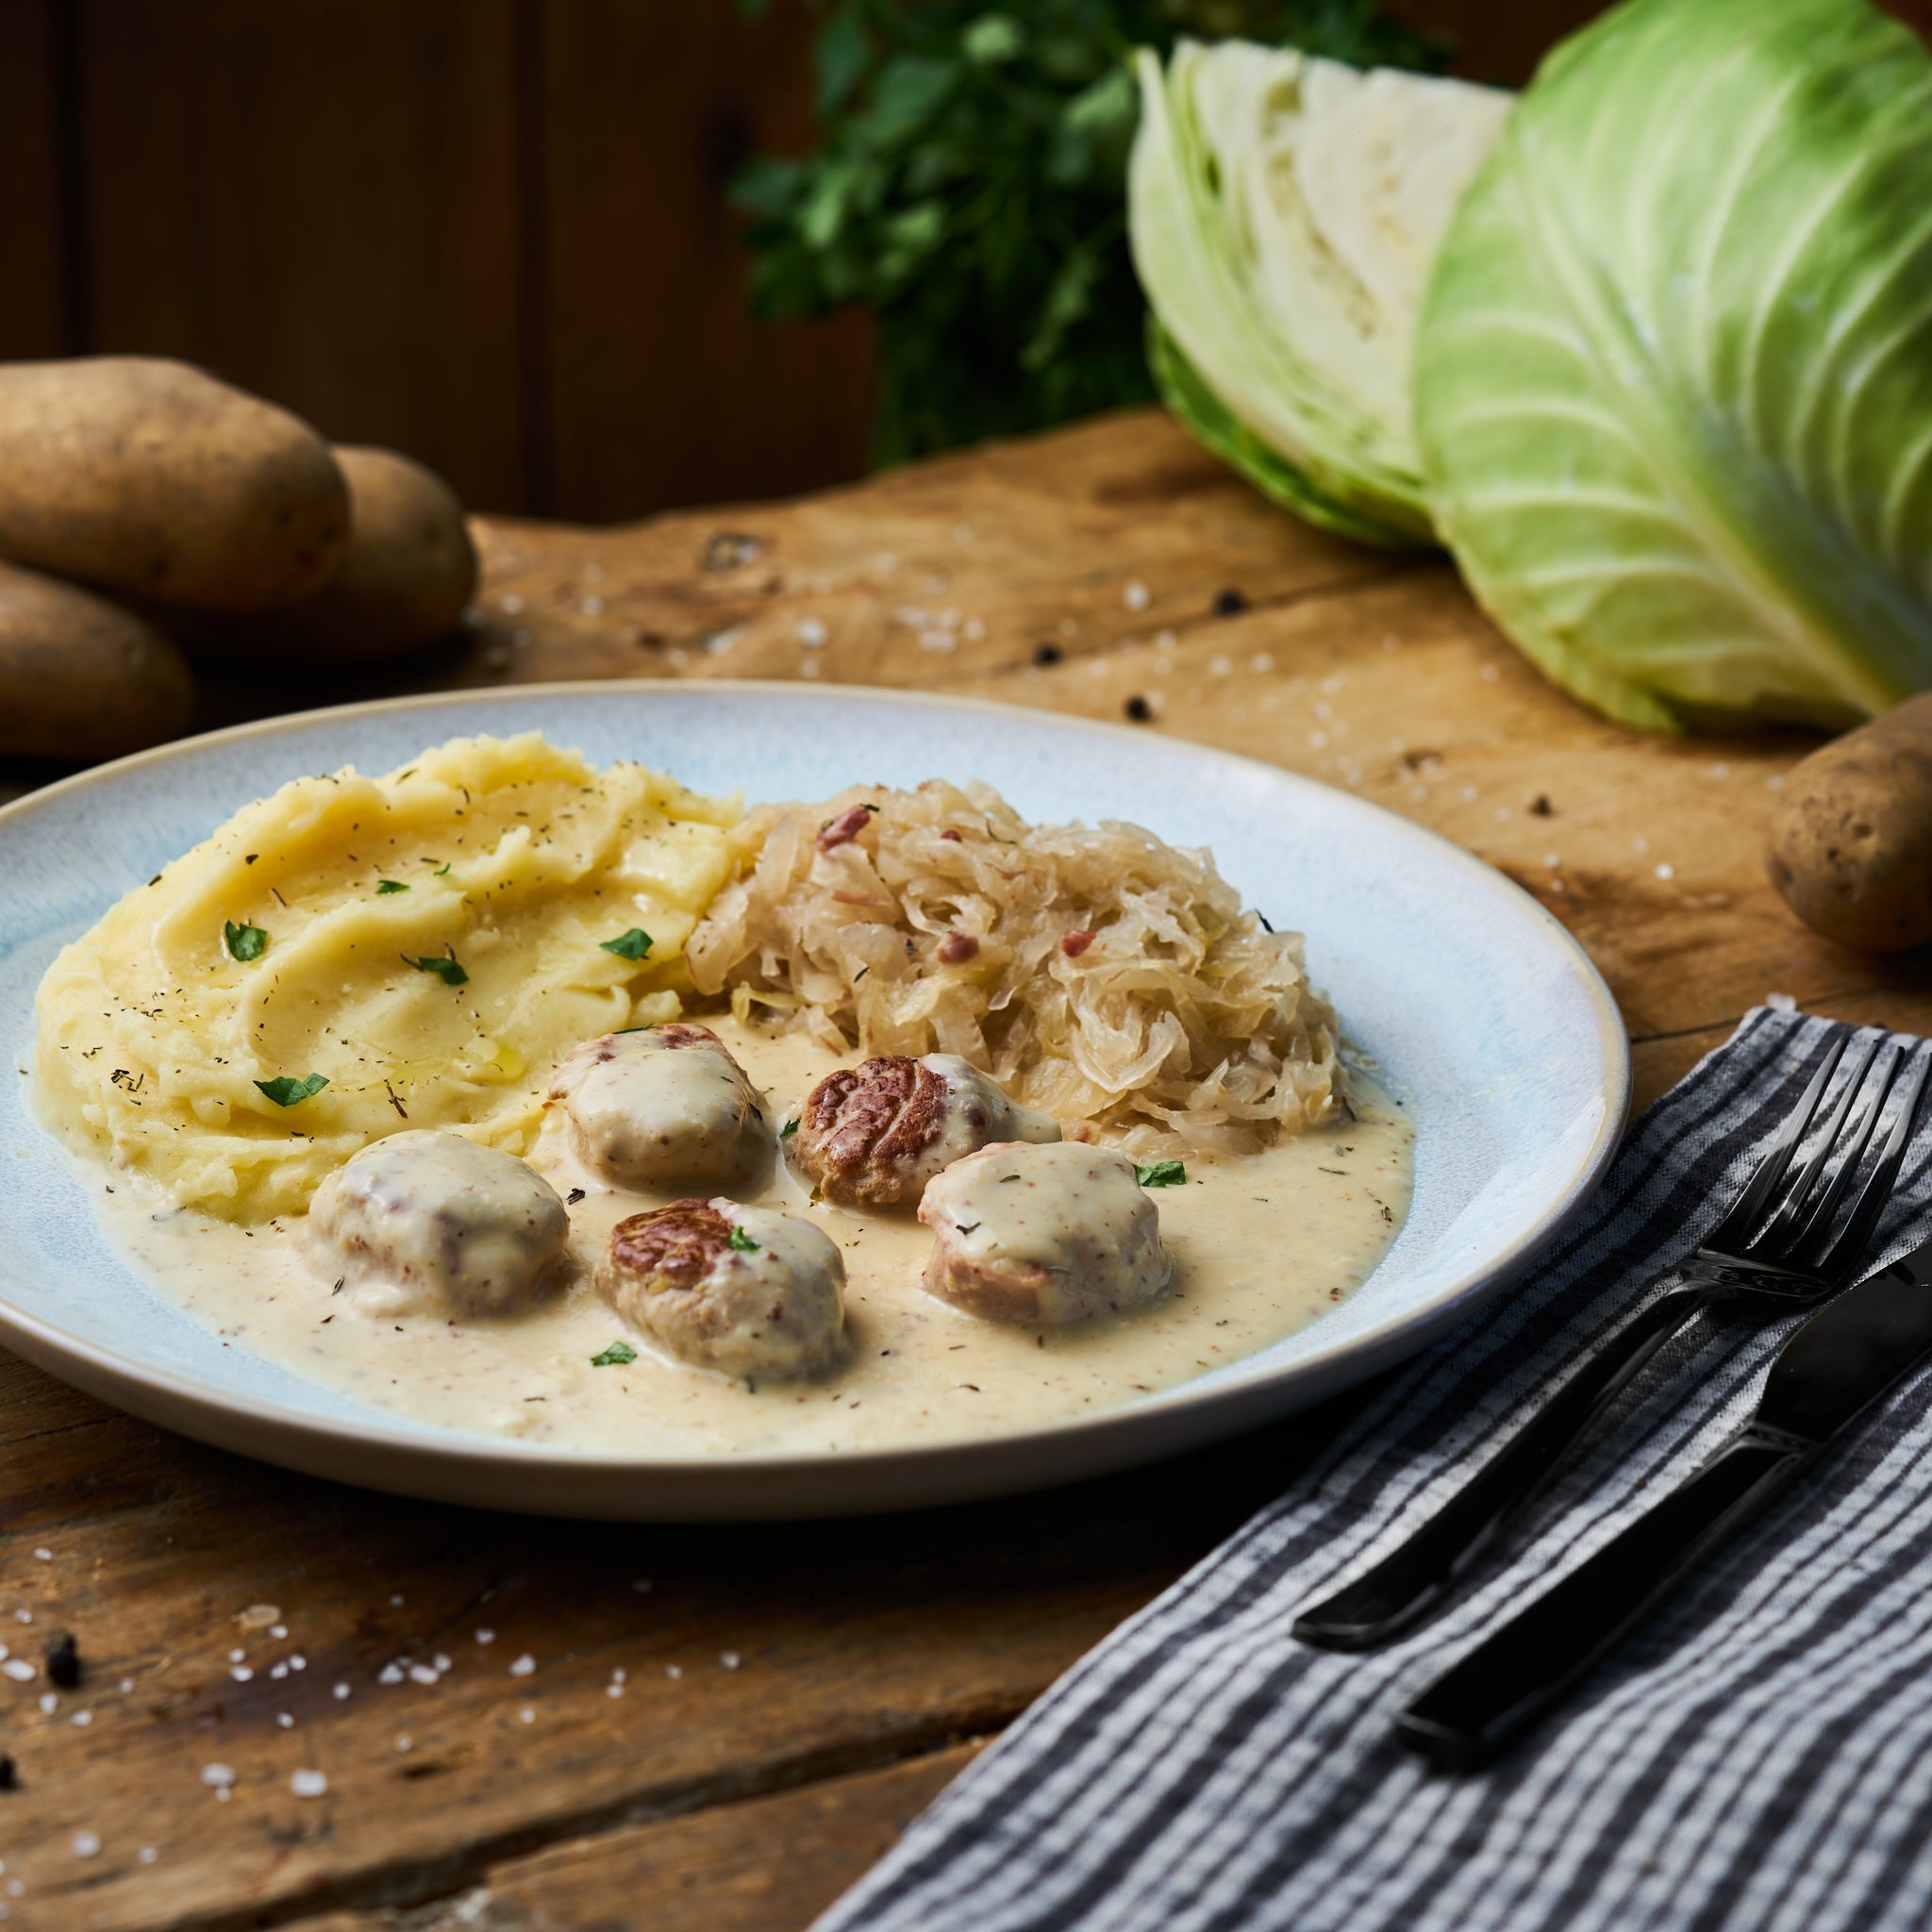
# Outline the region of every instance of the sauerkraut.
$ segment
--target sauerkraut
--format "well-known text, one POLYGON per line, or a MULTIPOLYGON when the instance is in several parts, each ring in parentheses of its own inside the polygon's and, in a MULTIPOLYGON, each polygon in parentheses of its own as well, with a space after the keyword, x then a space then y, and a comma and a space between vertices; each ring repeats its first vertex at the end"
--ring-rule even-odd
POLYGON ((911 792, 857 786, 824 802, 758 808, 731 835, 740 866, 688 941, 687 964, 701 993, 729 993, 737 1016, 808 1032, 834 1053, 959 1054, 995 1077, 1012 1098, 1145 1159, 1246 1153, 1332 1116, 1344 1104, 1333 1008, 1307 983, 1301 935, 1269 931, 1217 872, 1208 851, 1175 848, 1130 823, 1030 826, 991 787, 929 781, 911 792))

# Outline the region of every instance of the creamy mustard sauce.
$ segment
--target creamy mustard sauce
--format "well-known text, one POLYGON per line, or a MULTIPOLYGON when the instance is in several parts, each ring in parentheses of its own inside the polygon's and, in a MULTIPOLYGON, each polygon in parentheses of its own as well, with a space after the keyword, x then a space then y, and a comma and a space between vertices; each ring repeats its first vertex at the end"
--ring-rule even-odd
MULTIPOLYGON (((808 1218, 838 1244, 847 1268, 847 1353, 840 1367, 811 1380, 733 1378, 658 1357, 590 1286, 593 1261, 617 1221, 676 1197, 669 1191, 619 1191, 581 1167, 554 1108, 531 1158, 570 1204, 573 1267, 566 1286, 522 1318, 458 1322, 392 1313, 314 1271, 300 1217, 245 1229, 131 1191, 127 1175, 99 1200, 103 1222, 135 1271, 172 1302, 233 1342, 371 1406, 451 1429, 601 1455, 666 1458, 889 1448, 1038 1427, 1108 1409, 1233 1362, 1304 1326, 1354 1291, 1374 1268, 1407 1210, 1413 1134, 1401 1110, 1357 1084, 1357 1120, 1297 1136, 1256 1157, 1187 1163, 1187 1184, 1150 1190, 1174 1269, 1166 1292, 1136 1312, 1045 1329, 1001 1325, 956 1311, 920 1288, 934 1236, 909 1210, 874 1214, 813 1201, 783 1159, 774 1158, 734 1198, 808 1218), (607 1359, 617 1341, 637 1352, 630 1362, 607 1359)), ((723 1017, 705 1016, 762 1092, 775 1131, 812 1084, 838 1064, 808 1040, 766 1037, 723 1017)))

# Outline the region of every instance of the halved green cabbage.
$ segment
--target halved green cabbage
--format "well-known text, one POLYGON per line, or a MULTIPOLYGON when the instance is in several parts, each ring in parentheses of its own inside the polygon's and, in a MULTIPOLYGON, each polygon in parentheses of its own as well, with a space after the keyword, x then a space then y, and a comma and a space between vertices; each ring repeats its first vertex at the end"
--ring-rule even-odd
POLYGON ((1417 348, 1416 417, 1438 523, 1481 603, 1552 678, 1611 717, 1659 729, 1739 715, 1846 724, 1932 684, 1932 55, 1908 32, 1858 0, 1632 0, 1558 49, 1531 86, 1453 221, 1424 302, 1417 348))
POLYGON ((1153 53, 1139 56, 1143 112, 1128 175, 1134 261, 1155 315, 1151 362, 1164 398, 1182 424, 1274 499, 1341 534, 1387 542, 1428 542, 1432 528, 1411 420, 1410 368, 1414 323, 1426 275, 1457 199, 1502 127, 1512 96, 1463 83, 1385 70, 1365 73, 1324 59, 1233 40, 1211 46, 1182 41, 1164 73, 1153 53))

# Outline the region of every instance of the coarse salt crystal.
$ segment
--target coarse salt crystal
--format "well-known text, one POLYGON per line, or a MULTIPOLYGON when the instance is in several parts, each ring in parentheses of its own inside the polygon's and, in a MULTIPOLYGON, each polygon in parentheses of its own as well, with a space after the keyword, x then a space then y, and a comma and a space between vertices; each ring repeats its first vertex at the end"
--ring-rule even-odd
POLYGON ((475 1633, 475 1641, 479 1645, 487 1646, 494 1641, 496 1634, 493 1629, 486 1628, 479 1628, 475 1633))
POLYGON ((520 614, 524 608, 524 598, 513 592, 503 595, 499 601, 499 607, 505 614, 513 615, 520 614))
POLYGON ((333 1696, 338 1701, 346 1701, 351 1694, 351 1686, 345 1682, 335 1685, 333 1690, 333 1696))
POLYGON ((158 1854, 156 1848, 150 1844, 140 1848, 137 1855, 139 1862, 145 1864, 152 1864, 158 1859, 158 1854))
POLYGON ((680 1666, 674 1664, 667 1664, 665 1668, 665 1675, 672 1679, 681 1678, 683 1672, 680 1666))
POLYGON ((92 1724, 93 1712, 90 1709, 83 1709, 73 1714, 71 1720, 72 1724, 80 1727, 85 1727, 92 1724))
POLYGON ((798 624, 796 631, 797 640, 801 646, 808 648, 818 648, 826 644, 828 633, 825 625, 816 617, 808 617, 798 624))
POLYGON ((439 1674, 445 1673, 452 1669, 452 1660, 447 1655, 437 1653, 432 1659, 434 1667, 439 1674))
POLYGON ((1138 579, 1131 579, 1123 588, 1123 601, 1125 608, 1133 611, 1145 610, 1152 599, 1146 585, 1138 579))
POLYGON ((601 597, 593 596, 586 596, 581 600, 579 608, 583 615, 594 617, 602 614, 605 607, 601 597))
POLYGON ((408 1753, 412 1747, 413 1740, 410 1734, 398 1734, 395 1740, 395 1749, 400 1753, 408 1753))
POLYGON ((293 1727, 294 1720, 291 1714, 286 1713, 277 1713, 275 1721, 278 1727, 286 1729, 293 1727))
POLYGON ((394 1685, 404 1681, 404 1673, 398 1665, 392 1662, 387 1665, 378 1673, 377 1682, 388 1685, 394 1685))
POLYGON ((239 1648, 232 1648, 227 1655, 229 1663, 238 1663, 243 1661, 246 1654, 244 1649, 239 1648))
POLYGON ((288 1627, 282 1624, 278 1623, 271 1626, 269 1633, 273 1639, 279 1641, 287 1638, 289 1634, 288 1627))
POLYGON ((405 1602, 405 1595, 400 1592, 394 1592, 390 1595, 388 1601, 391 1607, 401 1607, 405 1602))
POLYGON ((121 1692, 125 1693, 131 1692, 135 1687, 132 1678, 124 1678, 119 1681, 118 1689, 121 1692))
POLYGON ((1659 863, 1655 869, 1655 876, 1661 881, 1669 881, 1674 877, 1674 869, 1670 863, 1659 863))
POLYGON ((328 1788, 328 1781, 325 1774, 318 1770, 307 1769, 297 1769, 291 1774, 290 1787, 294 1794, 301 1797, 315 1797, 325 1793, 328 1788))
POLYGON ((102 1841, 98 1834, 89 1829, 75 1833, 72 1841, 72 1849, 75 1856, 81 1857, 92 1857, 100 1852, 102 1841))
POLYGON ((253 1669, 245 1665, 236 1665, 231 1668, 230 1675, 235 1681, 244 1683, 251 1680, 254 1674, 253 1669))
POLYGON ((36 1558, 45 1561, 52 1560, 52 1551, 45 1547, 36 1547, 33 1553, 36 1558))
POLYGON ((225 1789, 234 1783, 236 1774, 232 1768, 225 1763, 213 1762, 204 1766, 201 1774, 204 1785, 218 1789, 225 1789))
POLYGON ((38 1701, 39 1707, 43 1714, 52 1715, 58 1707, 58 1698, 55 1692, 49 1691, 42 1694, 38 1701))
POLYGON ((532 1674, 536 1667, 534 1658, 530 1654, 525 1653, 517 1657, 508 1668, 508 1674, 519 1677, 526 1676, 532 1674))
POLYGON ((269 1674, 272 1679, 285 1679, 289 1673, 286 1662, 278 1662, 271 1667, 269 1674))
POLYGON ((24 1683, 30 1680, 36 1675, 36 1668, 29 1660, 19 1658, 8 1658, 0 1668, 8 1678, 24 1683))
POLYGON ((720 1663, 726 1671, 736 1671, 741 1667, 741 1656, 734 1651, 725 1651, 720 1654, 720 1663))
POLYGON ((438 1680, 438 1674, 434 1668, 420 1663, 409 1666, 408 1674, 410 1680, 426 1685, 434 1685, 438 1680))
POLYGON ((292 1672, 299 1672, 306 1669, 307 1659, 303 1654, 295 1653, 288 1659, 289 1667, 292 1672))
POLYGON ((20 1623, 30 1624, 33 1621, 33 1616, 30 1610, 23 1607, 15 1609, 15 1617, 20 1623))
POLYGON ((625 1693, 625 1686, 620 1682, 613 1681, 606 1686, 606 1695, 613 1699, 623 1697, 625 1693))
POLYGON ((1250 669, 1257 674, 1270 673, 1274 669, 1275 661, 1272 655, 1264 652, 1255 655, 1250 661, 1250 669))
POLYGON ((525 1707, 521 1708, 518 1713, 519 1721, 526 1724, 533 1723, 537 1714, 533 1708, 525 1707))

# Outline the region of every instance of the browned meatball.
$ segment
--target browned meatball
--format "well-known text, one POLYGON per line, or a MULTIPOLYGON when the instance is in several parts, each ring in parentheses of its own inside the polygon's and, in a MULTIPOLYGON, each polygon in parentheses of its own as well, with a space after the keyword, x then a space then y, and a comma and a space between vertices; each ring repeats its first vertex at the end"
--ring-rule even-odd
POLYGON ((546 1182, 520 1158, 445 1131, 410 1128, 364 1147, 325 1181, 313 1197, 308 1219, 309 1245, 320 1266, 348 1282, 364 1310, 385 1314, 440 1312, 455 1318, 494 1317, 522 1312, 546 1292, 560 1261, 569 1226, 565 1206, 546 1182))
POLYGON ((715 1033, 699 1024, 675 1023, 593 1039, 575 1048, 560 1066, 547 1099, 563 1112, 573 1151, 592 1171, 619 1187, 642 1188, 728 1182, 770 1156, 770 1134, 749 1079, 715 1033))
POLYGON ((1032 1324, 1059 1324, 1138 1307, 1158 1293, 1170 1278, 1171 1262, 1158 1235, 1157 1206, 1138 1182, 1133 1163, 1112 1149, 1072 1143, 1034 1146, 991 1146, 952 1165, 925 1192, 919 1218, 935 1230, 936 1241, 923 1281, 927 1291, 967 1312, 989 1320, 1032 1324))
POLYGON ((995 1082, 958 1056, 935 1054, 917 1059, 903 1056, 878 1057, 824 1077, 807 1096, 785 1145, 791 1163, 830 1200, 874 1208, 918 1201, 931 1178, 954 1161, 993 1141, 1058 1141, 1061 1131, 1052 1119, 1012 1104, 995 1082))
POLYGON ((737 1375, 812 1374, 835 1361, 842 1347, 844 1268, 838 1247, 816 1225, 774 1210, 691 1198, 619 1222, 595 1270, 596 1286, 623 1318, 678 1358, 737 1375))

